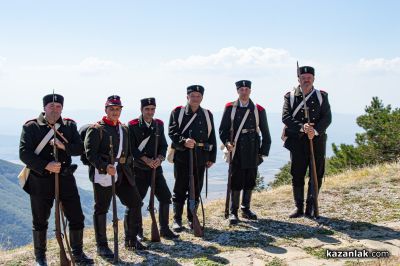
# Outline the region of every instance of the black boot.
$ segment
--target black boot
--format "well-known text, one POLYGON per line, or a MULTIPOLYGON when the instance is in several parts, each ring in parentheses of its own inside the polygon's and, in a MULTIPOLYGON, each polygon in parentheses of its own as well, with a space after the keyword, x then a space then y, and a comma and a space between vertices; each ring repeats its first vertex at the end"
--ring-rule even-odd
POLYGON ((47 266, 46 254, 47 234, 47 230, 37 231, 33 230, 33 238, 34 250, 36 265, 39 266, 47 266))
POLYGON ((174 214, 173 219, 173 227, 172 227, 175 232, 182 232, 184 228, 182 224, 182 223, 183 203, 174 202, 173 205, 173 210, 174 214))
POLYGON ((187 221, 189 228, 193 230, 193 217, 192 213, 190 209, 190 199, 188 199, 186 203, 187 215, 187 221))
MULTIPOLYGON (((307 197, 306 202, 305 216, 308 218, 318 218, 316 219, 320 218, 316 216, 314 210, 314 198, 312 186, 311 181, 310 181, 308 185, 307 197)), ((320 189, 322 184, 322 180, 319 180, 318 183, 318 188, 319 186, 318 193, 320 189)))
POLYGON ((298 187, 293 187, 293 194, 296 207, 296 208, 289 216, 289 218, 296 218, 300 217, 304 215, 304 186, 300 186, 298 187))
POLYGON ((144 236, 143 231, 143 224, 142 215, 140 215, 138 221, 138 230, 137 239, 140 241, 147 241, 147 238, 144 236))
POLYGON ((309 218, 313 218, 314 216, 314 207, 313 209, 314 203, 314 198, 312 194, 310 187, 308 190, 306 202, 305 216, 309 218))
POLYGON ((160 202, 159 205, 159 216, 160 232, 160 236, 167 239, 174 239, 179 237, 179 235, 173 233, 170 229, 168 225, 169 221, 169 210, 170 204, 168 203, 164 203, 160 202))
POLYGON ((243 190, 242 203, 241 209, 242 211, 242 217, 245 218, 252 220, 257 220, 257 215, 253 212, 250 210, 250 206, 251 200, 252 190, 243 190))
POLYGON ((94 263, 93 259, 90 258, 86 256, 86 255, 83 251, 83 231, 82 229, 78 230, 71 230, 70 228, 69 233, 70 239, 70 243, 72 251, 73 257, 74 255, 75 263, 78 265, 93 265, 94 263))
POLYGON ((135 209, 131 208, 127 208, 125 214, 124 220, 125 242, 125 248, 129 250, 145 250, 147 247, 143 245, 137 237, 137 236, 139 229, 139 220, 140 220, 139 216, 141 216, 140 209, 139 211, 135 209))
POLYGON ((108 245, 107 238, 106 230, 107 216, 106 214, 102 214, 100 215, 94 215, 93 218, 93 222, 94 226, 96 243, 97 249, 97 253, 98 255, 107 259, 111 259, 115 258, 113 253, 110 249, 108 245))
POLYGON ((229 223, 230 225, 234 225, 238 224, 239 220, 238 216, 238 212, 240 199, 240 191, 236 191, 232 190, 231 193, 231 201, 230 208, 229 223))

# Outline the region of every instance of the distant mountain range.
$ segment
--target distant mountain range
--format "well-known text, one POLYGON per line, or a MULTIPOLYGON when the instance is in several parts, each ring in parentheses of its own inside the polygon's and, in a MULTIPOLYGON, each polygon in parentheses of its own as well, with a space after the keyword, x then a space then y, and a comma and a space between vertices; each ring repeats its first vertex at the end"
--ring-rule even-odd
MULTIPOLYGON (((7 249, 19 246, 29 244, 32 240, 32 220, 29 196, 19 185, 17 175, 23 167, 0 159, 0 244, 0 249, 7 249)), ((82 207, 86 218, 84 223, 89 226, 92 225, 93 193, 79 188, 79 192, 81 199, 82 207)), ((52 237, 54 228, 53 214, 49 222, 48 235, 52 237)))

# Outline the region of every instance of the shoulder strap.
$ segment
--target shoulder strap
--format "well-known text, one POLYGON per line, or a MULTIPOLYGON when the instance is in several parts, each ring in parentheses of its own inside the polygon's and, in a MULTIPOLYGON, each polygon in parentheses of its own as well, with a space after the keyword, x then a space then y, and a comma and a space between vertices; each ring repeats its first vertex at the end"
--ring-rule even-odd
POLYGON ((232 107, 231 116, 231 126, 233 126, 233 123, 237 108, 238 102, 238 100, 237 100, 233 103, 232 107))
POLYGON ((292 109, 294 104, 294 99, 295 87, 290 93, 290 105, 292 109))
POLYGON ((100 130, 99 131, 100 141, 102 140, 103 134, 103 128, 100 124, 100 122, 99 124, 98 122, 93 125, 96 129, 100 130))
POLYGON ((321 106, 323 102, 323 98, 320 90, 315 89, 316 93, 320 106, 321 106))
POLYGON ((181 134, 183 134, 191 124, 197 116, 197 114, 196 112, 185 126, 182 131, 181 134))
POLYGON ((257 104, 254 104, 254 112, 256 124, 256 130, 258 134, 260 132, 259 123, 259 114, 257 106, 257 104))
POLYGON ((138 147, 138 149, 141 153, 142 151, 145 147, 150 139, 151 135, 151 133, 149 136, 142 140, 138 147))
POLYGON ((208 138, 210 137, 212 129, 212 126, 209 114, 209 111, 207 109, 203 109, 202 107, 206 120, 208 129, 208 138))
POLYGON ((182 123, 183 119, 183 117, 185 109, 186 108, 182 107, 181 106, 178 118, 178 126, 180 127, 182 123))
MULTIPOLYGON (((38 145, 35 150, 34 152, 37 156, 40 153, 49 141, 53 135, 53 131, 51 128, 42 140, 38 145)), ((60 124, 58 123, 55 124, 55 129, 57 130, 60 126, 60 124)))
POLYGON ((236 144, 239 137, 241 131, 248 116, 250 112, 250 108, 249 110, 248 108, 240 124, 235 136, 234 143, 235 143, 232 153, 232 160, 235 154, 236 148, 236 144))
MULTIPOLYGON (((300 110, 303 106, 304 105, 304 101, 301 101, 294 111, 293 110, 292 117, 295 117, 296 115, 300 110)), ((308 100, 316 90, 314 89, 305 99, 306 103, 308 100)))

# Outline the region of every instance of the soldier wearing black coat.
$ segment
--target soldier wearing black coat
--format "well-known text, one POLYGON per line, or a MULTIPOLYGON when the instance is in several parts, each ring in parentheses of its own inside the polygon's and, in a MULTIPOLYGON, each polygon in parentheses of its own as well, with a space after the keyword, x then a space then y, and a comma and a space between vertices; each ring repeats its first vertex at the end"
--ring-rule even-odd
POLYGON ((82 252, 83 242, 84 216, 82 210, 75 178, 73 174, 76 169, 76 165, 71 165, 71 156, 79 156, 83 151, 83 145, 77 130, 76 124, 73 120, 61 117, 61 113, 63 108, 64 98, 58 94, 45 95, 43 99, 44 112, 40 114, 38 118, 30 120, 23 126, 20 142, 19 154, 21 161, 25 163, 30 170, 28 178, 23 188, 30 196, 32 214, 33 230, 33 240, 35 257, 37 265, 47 265, 45 253, 46 251, 46 241, 48 221, 55 196, 55 173, 59 173, 59 197, 69 224, 69 231, 72 251, 76 261, 84 263, 94 263, 82 252), (54 141, 52 128, 55 124, 59 124, 56 143, 58 156, 58 162, 55 162, 55 158, 53 152, 54 141), (34 153, 38 146, 50 131, 51 136, 38 154, 34 153))
MULTIPOLYGON (((168 145, 164 133, 164 125, 163 121, 154 118, 156 107, 156 102, 155 98, 146 98, 141 100, 141 111, 142 113, 138 119, 133 119, 128 123, 130 143, 132 152, 134 159, 134 172, 136 182, 141 198, 145 198, 148 190, 151 185, 151 181, 153 169, 156 171, 155 185, 155 189, 154 193, 159 202, 159 213, 160 235, 167 239, 179 237, 171 231, 168 226, 169 220, 169 209, 171 202, 171 194, 163 174, 163 170, 161 164, 165 159, 168 145), (158 137, 157 153, 155 155, 156 134, 158 137)), ((138 236, 143 239, 143 225, 141 220, 138 236)))
MULTIPOLYGON (((172 141, 172 146, 175 150, 174 159, 174 169, 175 183, 173 191, 174 222, 173 227, 174 231, 179 232, 183 230, 182 221, 182 214, 185 201, 188 197, 189 187, 189 149, 194 149, 194 164, 193 168, 195 183, 195 190, 196 206, 198 206, 200 194, 203 184, 205 169, 211 167, 216 159, 216 142, 215 131, 212 113, 209 111, 199 106, 203 98, 204 88, 199 85, 192 85, 187 88, 187 94, 188 104, 185 106, 180 106, 174 109, 170 115, 169 128, 169 136, 172 141), (186 126, 196 113, 196 116, 192 123, 185 129, 186 126), (205 111, 210 119, 210 130, 209 130, 205 111), (178 120, 182 110, 183 114, 181 124, 178 120)), ((189 210, 189 204, 187 204, 188 212, 187 216, 190 228, 192 225, 192 216, 189 210)))
MULTIPOLYGON (((323 91, 318 91, 313 87, 315 70, 309 66, 304 66, 299 68, 299 76, 298 78, 300 85, 293 90, 285 95, 282 116, 282 120, 285 125, 284 133, 285 147, 291 152, 291 170, 293 191, 296 208, 289 217, 294 218, 301 217, 304 213, 304 179, 308 167, 311 174, 309 138, 311 138, 313 143, 316 168, 319 189, 321 186, 325 168, 326 141, 327 139, 326 131, 332 120, 331 111, 327 93, 323 91), (310 125, 304 111, 302 89, 306 98, 306 104, 309 112, 310 120, 310 125)), ((313 211, 313 198, 311 178, 309 180, 305 214, 309 217, 314 216, 313 211)))
POLYGON ((256 184, 256 180, 258 169, 258 165, 263 162, 263 157, 268 156, 271 144, 271 140, 265 108, 255 103, 250 99, 251 87, 251 82, 247 80, 242 80, 235 83, 239 97, 238 101, 226 103, 219 131, 221 140, 229 152, 233 151, 231 186, 231 203, 229 220, 230 224, 236 224, 238 221, 238 212, 240 196, 240 191, 243 190, 241 209, 243 217, 250 219, 257 219, 256 214, 250 210, 251 197, 252 191, 256 184), (248 109, 249 111, 248 115, 239 133, 236 143, 234 141, 240 126, 248 109), (233 140, 231 140, 232 111, 236 109, 233 120, 233 140))
POLYGON ((125 240, 125 247, 129 249, 142 249, 146 248, 136 238, 141 217, 140 209, 142 201, 136 186, 132 166, 133 162, 130 150, 128 128, 120 123, 119 119, 122 109, 122 105, 119 96, 113 95, 108 97, 105 107, 106 116, 100 121, 87 129, 84 145, 87 159, 90 163, 89 170, 90 179, 93 183, 95 204, 93 218, 97 248, 97 253, 101 256, 108 258, 113 258, 113 253, 108 247, 106 231, 107 219, 107 214, 112 198, 111 175, 116 176, 116 194, 122 203, 126 208, 124 220, 125 240), (113 146, 113 154, 116 162, 115 166, 111 164, 110 151, 110 136, 112 136, 113 146), (122 147, 120 148, 121 136, 122 138, 122 147))

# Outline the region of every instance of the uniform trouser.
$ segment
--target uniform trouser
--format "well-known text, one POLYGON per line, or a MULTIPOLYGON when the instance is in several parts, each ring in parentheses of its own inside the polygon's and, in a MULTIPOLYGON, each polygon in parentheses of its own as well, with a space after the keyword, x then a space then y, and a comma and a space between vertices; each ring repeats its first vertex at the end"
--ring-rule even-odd
MULTIPOLYGON (((161 203, 171 204, 171 193, 162 172, 161 167, 156 169, 155 188, 155 195, 158 201, 161 203)), ((134 168, 135 174, 136 185, 138 189, 140 195, 142 199, 144 199, 151 184, 152 170, 143 170, 138 168, 134 168)))
MULTIPOLYGON (((63 209, 63 211, 69 223, 69 228, 72 230, 80 230, 84 228, 84 217, 81 206, 80 199, 76 186, 73 190, 73 192, 68 195, 60 195, 60 199, 63 209)), ((53 205, 54 199, 53 197, 47 198, 35 195, 30 195, 31 209, 32 213, 33 229, 34 231, 38 231, 47 230, 48 226, 48 220, 51 213, 51 209, 53 205)))
MULTIPOLYGON (((120 200, 123 205, 128 209, 133 209, 140 210, 142 202, 139 192, 136 186, 132 186, 124 176, 121 182, 116 184, 116 194, 120 200)), ((107 214, 111 203, 112 197, 112 186, 106 187, 102 186, 95 182, 94 187, 94 195, 95 203, 94 210, 94 215, 98 215, 107 214)))
MULTIPOLYGON (((180 163, 174 163, 174 170, 175 182, 173 192, 173 202, 175 203, 184 204, 185 200, 189 198, 190 189, 189 176, 189 165, 180 163)), ((194 177, 195 199, 198 204, 200 195, 203 185, 205 169, 205 165, 198 166, 194 164, 193 171, 194 177)))
MULTIPOLYGON (((304 178, 308 168, 310 178, 312 171, 310 161, 310 147, 309 140, 305 134, 303 137, 297 140, 292 142, 291 157, 291 166, 292 184, 294 188, 299 187, 304 187, 305 182, 304 178)), ((322 180, 324 175, 325 169, 325 163, 326 141, 326 134, 321 136, 316 136, 313 140, 314 153, 318 183, 318 187, 320 188, 322 184, 322 180)), ((312 185, 312 177, 309 180, 309 192, 312 185)))
MULTIPOLYGON (((122 181, 116 185, 116 195, 120 200, 123 205, 126 206, 125 217, 124 226, 125 224, 125 240, 128 241, 134 240, 134 238, 141 219, 141 210, 142 200, 138 191, 136 185, 131 185, 126 178, 127 177, 122 177, 122 181)), ((94 220, 106 215, 109 209, 112 199, 112 187, 103 187, 95 182, 94 186, 95 204, 94 220)), ((96 234, 98 234, 97 240, 99 245, 104 243, 102 242, 106 242, 105 228, 99 228, 98 226, 96 234)))
POLYGON ((237 164, 233 161, 232 168, 231 190, 237 191, 244 190, 251 190, 255 187, 258 168, 247 168, 245 169, 241 168, 240 164, 237 164))

